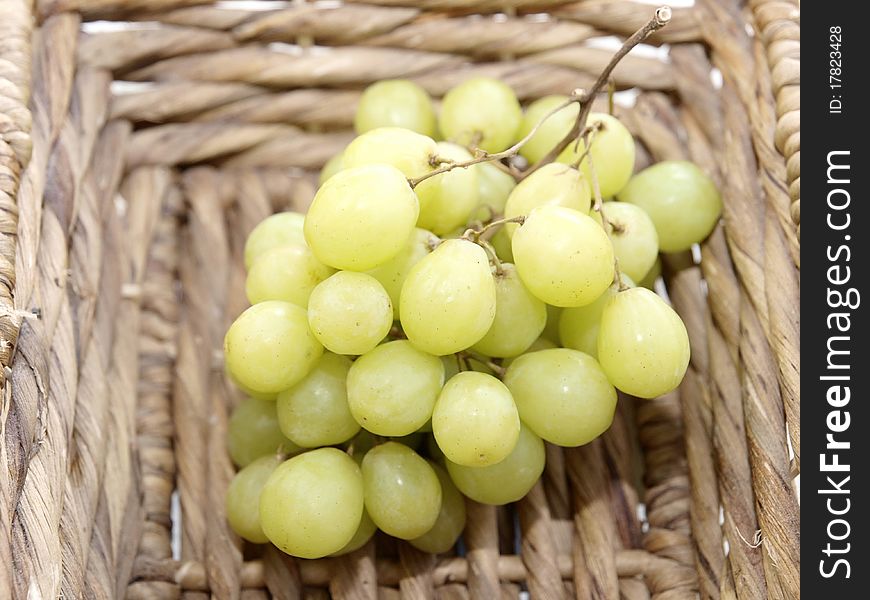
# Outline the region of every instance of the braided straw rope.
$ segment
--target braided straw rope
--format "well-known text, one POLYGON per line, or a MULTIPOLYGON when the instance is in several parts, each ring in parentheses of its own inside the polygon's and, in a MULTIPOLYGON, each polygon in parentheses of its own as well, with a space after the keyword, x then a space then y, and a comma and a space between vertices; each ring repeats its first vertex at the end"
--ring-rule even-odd
POLYGON ((599 440, 575 450, 548 446, 545 475, 527 497, 513 506, 495 508, 469 502, 463 554, 430 555, 381 537, 346 557, 299 562, 272 548, 247 547, 227 528, 222 498, 233 469, 223 446, 228 414, 242 398, 224 377, 220 352, 224 329, 244 307, 244 237, 262 218, 278 210, 304 210, 314 195, 317 170, 351 139, 350 126, 362 87, 381 78, 404 77, 418 82, 437 98, 456 83, 476 75, 499 77, 525 101, 590 85, 612 54, 589 41, 609 35, 628 37, 648 20, 653 8, 627 0, 347 0, 343 4, 302 2, 221 6, 208 0, 0 0, 0 299, 0 379, 4 392, 0 428, 0 597, 320 599, 515 598, 526 589, 534 599, 799 598, 799 511, 791 476, 799 470, 799 15, 797 3, 786 0, 698 0, 693 8, 674 8, 672 22, 647 41, 667 51, 631 54, 613 73, 617 89, 637 89, 635 104, 616 111, 638 140, 637 169, 664 159, 691 159, 718 182, 726 205, 722 223, 702 247, 700 265, 689 256, 668 256, 664 268, 669 297, 687 325, 694 352, 680 390, 650 402, 621 397, 613 427, 599 440), (125 25, 91 32, 88 22, 104 18, 125 25), (722 74, 721 87, 710 79, 714 68, 722 74), (176 493, 181 517, 170 508, 176 493))

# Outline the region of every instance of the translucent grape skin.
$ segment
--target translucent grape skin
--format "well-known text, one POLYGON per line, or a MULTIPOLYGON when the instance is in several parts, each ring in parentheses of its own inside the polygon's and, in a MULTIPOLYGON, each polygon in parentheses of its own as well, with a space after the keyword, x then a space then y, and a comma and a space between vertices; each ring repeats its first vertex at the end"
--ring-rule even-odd
POLYGON ((671 391, 680 385, 690 360, 690 349, 688 336, 685 326, 677 313, 652 291, 642 287, 622 291, 610 299, 603 310, 598 338, 598 354, 601 365, 611 383, 621 391, 642 398, 654 398, 671 391))
MULTIPOLYGON (((597 299, 593 303, 580 307, 562 309, 558 322, 558 340, 562 346, 583 352, 597 359, 597 342, 602 313, 609 299, 618 293, 618 284, 614 283, 597 299)), ((634 284, 628 276, 622 275, 623 285, 634 288, 634 284)))
POLYGON ((533 210, 513 236, 512 246, 516 267, 523 282, 534 295, 549 304, 562 307, 582 306, 593 302, 613 281, 614 257, 612 245, 605 232, 588 216, 575 210, 558 206, 543 206, 533 210))
POLYGON ((501 227, 493 236, 490 241, 500 261, 504 262, 513 263, 514 261, 511 244, 511 237, 508 233, 505 227, 501 227))
POLYGON ((526 354, 513 361, 505 374, 504 383, 512 393, 523 422, 545 440, 561 446, 574 447, 588 443, 606 431, 612 423, 618 396, 597 361, 589 355, 572 349, 556 348, 526 354))
MULTIPOLYGON (((559 347, 548 338, 542 336, 537 339, 526 351, 523 355, 541 350, 549 349, 559 347)), ((506 369, 520 356, 505 359, 502 363, 502 367, 506 369)))
POLYGON ((546 305, 547 315, 547 321, 542 336, 558 345, 560 341, 559 334, 559 323, 563 308, 548 304, 546 305))
MULTIPOLYGON (((524 157, 531 163, 536 163, 546 156, 570 131, 579 113, 579 104, 575 103, 560 110, 541 124, 537 131, 520 149, 520 155, 524 157)), ((529 105, 526 110, 516 137, 517 141, 524 138, 546 116, 567 100, 568 96, 558 95, 551 95, 536 100, 529 105)))
POLYGON ((244 311, 228 329, 224 342, 224 356, 227 369, 243 386, 264 393, 276 393, 292 387, 308 374, 323 352, 323 348, 310 331, 306 311, 297 305, 280 301, 267 301, 255 305, 244 311))
POLYGON ((395 127, 382 127, 367 132, 354 139, 345 150, 343 156, 344 169, 376 164, 390 165, 399 170, 407 178, 416 178, 434 169, 430 161, 439 153, 436 142, 429 137, 409 130, 395 127))
POLYGON ((367 453, 362 462, 366 510, 379 529, 397 538, 409 540, 422 536, 434 526, 440 513, 442 500, 442 490, 435 471, 426 461, 409 448, 397 442, 388 442, 377 446, 367 453))
POLYGON ((405 280, 412 267, 431 252, 431 245, 439 241, 435 235, 424 229, 416 228, 405 247, 394 258, 367 272, 383 286, 390 298, 393 310, 393 320, 399 320, 399 311, 401 290, 405 280))
POLYGON ((393 319, 393 308, 388 293, 375 278, 367 274, 341 270, 319 284, 311 293, 308 309, 309 324, 314 335, 327 349, 338 354, 361 355, 371 350, 389 334, 393 319))
MULTIPOLYGON (((591 192, 588 183, 581 173, 567 165, 552 162, 542 167, 527 177, 516 186, 507 200, 504 212, 505 218, 513 218, 519 216, 527 216, 535 208, 547 205, 562 206, 576 210, 587 215, 591 206, 591 192)), ((504 226, 511 238, 518 225, 517 224, 509 223, 504 226)))
POLYGON ((253 543, 261 544, 270 541, 262 529, 258 507, 262 490, 266 482, 275 469, 281 464, 283 458, 274 453, 267 456, 261 456, 243 468, 234 476, 227 489, 225 500, 225 508, 228 522, 233 531, 242 538, 253 543))
POLYGON ((449 460, 461 465, 472 467, 482 467, 501 462, 513 449, 519 436, 520 420, 511 393, 503 383, 491 375, 470 371, 456 374, 446 383, 437 400, 432 418, 433 433, 439 446, 449 460))
POLYGON ((527 290, 521 281, 514 265, 502 262, 502 274, 495 274, 496 296, 496 314, 489 331, 471 348, 489 357, 509 357, 521 354, 539 337, 545 326, 547 318, 546 305, 527 290))
POLYGON ((246 294, 251 305, 270 300, 279 300, 291 302, 306 309, 311 291, 321 282, 333 274, 335 270, 321 263, 305 243, 290 243, 259 254, 250 267, 246 281, 246 294))
POLYGON ((334 448, 320 448, 302 454, 288 460, 278 466, 265 483, 260 497, 259 508, 262 529, 270 541, 282 551, 293 556, 311 559, 323 557, 342 550, 352 539, 359 527, 362 517, 364 503, 363 480, 359 467, 348 455, 334 448))
MULTIPOLYGON (((590 154, 598 181, 601 196, 605 198, 616 195, 628 182, 634 170, 635 152, 635 143, 630 131, 616 118, 608 114, 592 112, 587 119, 587 127, 600 122, 602 128, 594 134, 590 154)), ((571 143, 560 155, 557 160, 566 164, 574 164, 585 151, 585 145, 582 141, 578 144, 571 143)), ((591 184, 592 180, 589 160, 588 156, 580 164, 580 169, 591 184)))
POLYGON ((361 548, 373 537, 377 530, 377 527, 368 514, 366 510, 363 510, 362 517, 358 528, 352 539, 340 550, 332 554, 332 556, 342 556, 353 552, 361 548))
POLYGON ((274 455, 279 451, 288 454, 295 454, 301 449, 283 434, 279 425, 275 401, 247 398, 237 405, 233 411, 228 422, 228 431, 227 442, 229 454, 234 463, 240 467, 244 467, 263 456, 274 455))
POLYGON ((514 177, 490 163, 482 163, 471 168, 477 170, 478 193, 480 208, 476 215, 483 221, 489 220, 496 215, 502 215, 508 197, 517 184, 514 177))
POLYGON ((319 185, 324 185, 322 184, 344 168, 343 159, 343 151, 331 157, 321 169, 318 181, 319 185))
POLYGON ((404 128, 431 137, 436 134, 436 118, 432 99, 424 89, 414 82, 399 79, 395 80, 383 80, 370 85, 364 91, 359 102, 354 121, 356 133, 361 134, 380 127, 395 127, 404 128))
POLYGON ((468 497, 478 502, 493 505, 502 505, 518 501, 528 493, 538 480, 543 472, 546 456, 544 443, 529 427, 523 424, 515 448, 507 458, 497 464, 485 467, 465 467, 447 460, 446 467, 451 479, 459 490, 468 497))
POLYGON ((350 439, 358 433, 360 428, 348 408, 346 383, 347 375, 352 363, 348 358, 331 353, 326 352, 314 366, 311 372, 298 384, 279 394, 276 402, 277 416, 281 431, 298 446, 309 448, 341 444, 350 439))
POLYGON ((462 239, 446 240, 411 269, 402 288, 400 303, 401 322, 408 338, 416 347, 435 355, 451 354, 470 347, 486 334, 493 322, 496 310, 496 288, 485 251, 475 243, 462 239))
POLYGON ((685 161, 664 161, 647 168, 635 175, 618 195, 618 200, 635 204, 646 211, 655 225, 661 251, 670 253, 684 251, 707 237, 718 222, 722 208, 722 200, 714 182, 693 164, 685 161))
POLYGON ((424 425, 431 417, 435 402, 444 382, 444 367, 440 359, 417 349, 408 340, 395 340, 381 345, 357 359, 350 369, 347 380, 348 400, 350 411, 359 424, 369 431, 382 436, 402 436, 410 434, 424 425))
POLYGON ((377 267, 397 255, 405 246, 413 231, 419 212, 418 200, 403 174, 390 165, 376 164, 342 170, 327 181, 317 192, 305 218, 304 235, 310 247, 321 262, 337 269, 364 271, 377 267))
POLYGON ((442 491, 442 499, 440 512, 434 526, 422 536, 409 540, 411 545, 424 552, 439 554, 449 551, 455 544, 465 527, 466 521, 466 510, 464 498, 443 468, 432 461, 428 461, 438 478, 442 491))
POLYGON ((652 267, 659 255, 658 236, 653 222, 643 209, 633 204, 620 202, 607 202, 600 207, 606 220, 605 226, 610 238, 621 272, 636 281, 642 280, 652 267))
POLYGON ((303 227, 305 216, 299 213, 289 211, 274 214, 261 221, 250 233, 246 241, 244 252, 245 266, 248 270, 258 256, 271 249, 293 243, 298 244, 306 244, 303 232, 303 227))
MULTIPOLYGON (((478 168, 457 168, 422 181, 416 186, 415 191, 420 202, 420 211, 417 226, 429 230, 438 235, 444 234, 466 223, 479 202, 477 176, 478 178, 478 168)), ((449 142, 438 142, 437 147, 437 156, 442 159, 447 159, 457 162, 465 162, 473 158, 465 148, 449 142)))
POLYGON ((467 80, 448 91, 443 98, 439 123, 440 129, 447 139, 467 148, 479 136, 478 147, 490 153, 499 152, 509 147, 513 140, 522 118, 522 109, 512 89, 502 82, 491 78, 478 77, 467 80))

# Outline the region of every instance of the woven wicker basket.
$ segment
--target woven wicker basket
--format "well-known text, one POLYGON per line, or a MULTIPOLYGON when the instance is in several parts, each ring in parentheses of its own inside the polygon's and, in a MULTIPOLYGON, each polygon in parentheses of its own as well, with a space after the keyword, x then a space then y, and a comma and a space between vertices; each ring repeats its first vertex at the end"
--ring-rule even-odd
POLYGON ((638 139, 638 168, 657 160, 689 157, 719 182, 725 202, 724 223, 703 246, 701 264, 675 256, 665 265, 669 296, 689 328, 694 356, 679 392, 650 402, 622 398, 614 425, 599 441, 577 449, 548 448, 546 475, 522 502, 501 509, 470 503, 462 554, 435 557, 383 538, 340 560, 298 561, 270 549, 244 546, 228 529, 223 515, 223 492, 234 471, 224 447, 227 413, 240 397, 224 378, 220 352, 224 328, 244 307, 242 246, 246 233, 268 213, 290 207, 303 210, 313 195, 316 170, 347 142, 359 89, 378 79, 408 76, 437 96, 466 77, 484 73, 507 81, 524 101, 589 85, 613 52, 587 44, 593 37, 630 35, 650 17, 654 7, 625 0, 383 0, 219 5, 203 0, 37 0, 0 0, 0 358, 5 368, 0 435, 0 598, 249 598, 515 598, 524 589, 535 599, 799 598, 799 507, 792 479, 799 470, 799 16, 797 0, 698 0, 692 8, 675 8, 672 23, 649 41, 670 46, 655 56, 634 53, 614 71, 618 89, 638 88, 636 105, 616 110, 638 139), (96 32, 90 21, 134 22, 96 32), (172 558, 172 530, 180 535, 180 555, 172 558), (179 515, 169 510, 174 492, 180 500, 179 515))

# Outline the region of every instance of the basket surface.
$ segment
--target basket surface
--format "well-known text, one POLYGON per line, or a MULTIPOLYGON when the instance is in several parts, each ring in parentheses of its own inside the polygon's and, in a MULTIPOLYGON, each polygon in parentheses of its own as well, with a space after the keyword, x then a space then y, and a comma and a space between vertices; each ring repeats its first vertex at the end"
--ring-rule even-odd
POLYGON ((672 256, 665 268, 669 296, 687 324, 694 353, 689 371, 678 392, 649 402, 622 398, 612 430, 594 443, 575 449, 549 448, 544 478, 519 504, 498 509, 469 502, 463 554, 435 557, 383 538, 340 560, 295 561, 273 550, 243 546, 224 523, 223 495, 234 470, 223 446, 228 412, 241 398, 224 377, 220 352, 224 328, 245 307, 242 250, 245 236, 258 221, 278 209, 304 209, 314 193, 316 170, 350 139, 350 124, 361 88, 378 79, 408 77, 438 96, 463 79, 484 73, 513 85, 523 101, 588 85, 613 53, 590 42, 605 36, 628 36, 648 19, 654 7, 625 0, 390 0, 211 4, 204 0, 38 0, 0 0, 0 361, 5 366, 0 442, 0 598, 133 598, 514 598, 524 589, 535 599, 799 598, 799 508, 791 477, 799 471, 799 15, 797 2, 780 0, 697 0, 692 7, 675 7, 672 23, 650 40, 658 53, 634 53, 615 70, 616 86, 637 91, 636 104, 616 110, 638 139, 638 168, 662 159, 690 158, 718 181, 725 201, 724 222, 701 248, 702 261, 672 256), (171 531, 180 534, 180 554, 173 557, 171 531), (97 19, 127 24, 94 29, 97 19), (181 511, 169 510, 175 492, 181 511))

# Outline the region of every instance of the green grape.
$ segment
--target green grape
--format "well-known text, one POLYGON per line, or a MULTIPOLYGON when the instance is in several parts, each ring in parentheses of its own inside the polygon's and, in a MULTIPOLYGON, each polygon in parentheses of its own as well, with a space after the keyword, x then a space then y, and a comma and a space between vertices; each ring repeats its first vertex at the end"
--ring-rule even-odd
POLYGON ((546 349, 557 348, 558 346, 548 338, 542 336, 537 339, 526 351, 524 354, 517 357, 513 357, 505 359, 502 364, 502 367, 506 369, 518 358, 526 354, 535 352, 546 349))
POLYGON ((572 209, 558 206, 544 206, 533 210, 513 236, 512 245, 516 267, 523 282, 534 295, 549 304, 564 307, 585 305, 594 301, 613 281, 614 255, 612 245, 605 232, 587 215, 572 209))
POLYGON ((654 224, 643 209, 630 203, 610 202, 602 204, 603 215, 607 220, 606 230, 609 234, 620 271, 634 280, 641 280, 652 267, 658 256, 658 238, 654 224))
POLYGON ((436 399, 444 382, 444 368, 440 359, 417 349, 408 340, 396 340, 378 346, 355 361, 351 367, 347 379, 348 402, 351 412, 360 425, 375 434, 385 436, 404 436, 416 431, 430 419, 436 399))
MULTIPOLYGON (((563 347, 581 351, 597 359, 597 342, 602 313, 608 301, 618 293, 618 286, 615 282, 597 299, 589 305, 564 309, 556 322, 558 326, 558 339, 563 347)), ((623 284, 634 288, 634 284, 628 276, 623 275, 623 284)))
POLYGON ((360 465, 365 454, 375 446, 377 442, 375 435, 364 429, 360 429, 359 433, 354 437, 348 445, 348 454, 360 465))
POLYGON ((502 274, 495 274, 496 296, 496 316, 490 328, 483 338, 473 345, 473 349, 487 356, 494 357, 507 357, 519 355, 527 349, 543 331, 547 317, 546 305, 527 290, 520 279, 513 264, 502 263, 502 274))
POLYGON ((556 345, 560 344, 559 327, 559 322, 563 311, 562 307, 555 306, 548 304, 546 305, 547 317, 547 322, 541 336, 551 341, 556 345))
POLYGON ((485 251, 475 243, 462 239, 445 241, 412 268, 403 285, 400 301, 400 315, 404 331, 410 341, 420 349, 435 355, 451 354, 470 347, 484 336, 493 322, 496 310, 496 288, 485 251))
POLYGON ((523 424, 516 445, 511 453, 502 461, 494 465, 483 467, 470 467, 462 466, 447 460, 446 467, 451 478, 461 493, 478 502, 493 505, 502 505, 517 501, 526 495, 540 478, 544 468, 546 455, 543 441, 527 426, 523 424))
MULTIPOLYGON (((542 206, 562 206, 576 210, 587 215, 591 206, 591 194, 589 186, 582 174, 569 166, 557 163, 551 163, 540 168, 518 184, 509 197, 505 206, 504 217, 509 218, 529 215, 533 209, 542 206)), ((509 236, 512 236, 518 224, 508 223, 505 228, 509 236)))
POLYGON ((504 383, 513 394, 521 419, 538 435, 545 440, 558 445, 572 447, 589 443, 609 428, 613 420, 617 399, 616 391, 610 383, 596 360, 587 354, 572 349, 556 348, 526 354, 516 359, 509 367, 504 378, 504 383))
POLYGON ((364 508, 362 518, 356 532, 351 540, 340 550, 330 556, 342 556, 353 552, 361 548, 373 537, 377 530, 377 527, 364 508))
POLYGON ((431 247, 439 241, 435 235, 424 229, 416 228, 405 246, 396 256, 379 266, 369 271, 368 274, 375 278, 384 287, 390 298, 392 306, 394 320, 399 320, 399 310, 401 289, 410 269, 431 252, 431 247))
POLYGON ((306 244, 303 232, 304 215, 294 212, 282 212, 270 216, 259 223, 248 236, 244 250, 245 267, 249 269, 257 257, 271 249, 289 244, 306 244))
POLYGON ((620 292, 610 299, 603 310, 598 338, 598 357, 604 371, 611 383, 621 391, 641 398, 653 398, 673 390, 680 384, 687 368, 690 357, 689 341, 685 325, 675 311, 653 292, 645 288, 639 287, 620 292))
POLYGON ((477 171, 478 197, 480 207, 475 214, 476 218, 482 221, 487 221, 498 215, 503 214, 506 202, 508 197, 517 184, 513 176, 500 169, 489 161, 472 167, 477 171))
POLYGON ((303 243, 289 243, 289 244, 271 249, 259 255, 250 267, 246 282, 246 295, 252 305, 268 300, 279 300, 291 302, 306 309, 311 291, 321 282, 333 274, 335 270, 321 263, 308 246, 303 243))
POLYGON ((262 528, 269 540, 282 551, 293 556, 311 559, 323 557, 342 550, 353 538, 361 522, 364 503, 363 480, 359 467, 348 455, 334 448, 321 448, 304 453, 288 460, 278 466, 265 483, 260 498, 259 509, 262 528))
POLYGON ((273 402, 277 399, 277 392, 269 392, 271 393, 259 392, 249 388, 240 383, 236 377, 231 373, 225 363, 224 368, 224 372, 226 376, 232 383, 236 387, 246 396, 259 400, 265 400, 273 402))
MULTIPOLYGON (((615 117, 602 113, 590 113, 587 119, 587 127, 601 122, 601 128, 592 135, 590 154, 598 181, 601 197, 611 197, 618 193, 630 179, 634 168, 635 152, 635 142, 627 128, 615 117)), ((559 156, 557 161, 568 164, 574 164, 585 151, 585 145, 581 140, 579 144, 571 143, 559 156)), ((592 180, 589 159, 587 156, 580 165, 580 169, 586 176, 591 185, 592 180)))
POLYGON ((281 430, 291 440, 300 446, 308 448, 341 444, 356 435, 360 428, 349 410, 347 399, 346 378, 352 363, 348 358, 327 352, 320 359, 309 374, 295 386, 279 394, 277 401, 277 415, 281 430))
POLYGON ((322 184, 344 168, 343 159, 343 151, 331 157, 322 168, 319 177, 319 185, 324 185, 322 184))
POLYGON ((509 147, 513 140, 522 118, 522 109, 512 89, 502 82, 491 78, 478 77, 470 79, 451 89, 443 98, 439 123, 441 130, 447 139, 468 147, 479 137, 477 146, 490 153, 499 152, 509 147))
MULTIPOLYGON (((536 163, 542 159, 570 132, 579 113, 579 103, 574 103, 558 111, 541 124, 537 131, 520 149, 520 154, 531 163, 536 163)), ((542 119, 568 100, 568 96, 558 95, 551 95, 539 99, 533 102, 528 106, 516 137, 518 141, 526 137, 542 119)))
MULTIPOLYGON (((457 168, 425 180, 416 186, 415 191, 420 202, 420 212, 417 225, 440 235, 462 226, 466 223, 479 202, 477 181, 478 173, 476 168, 457 168)), ((437 147, 437 157, 444 159, 449 159, 458 163, 473 159, 470 153, 462 147, 448 142, 438 142, 437 147)))
POLYGON ((267 301, 255 305, 244 311, 229 328, 224 339, 224 355, 226 366, 232 376, 247 388, 264 393, 277 393, 293 386, 308 374, 323 352, 323 348, 309 329, 306 311, 297 305, 280 301, 267 301))
POLYGON ((646 211, 655 225, 658 234, 660 250, 667 253, 684 251, 707 237, 718 222, 722 208, 721 197, 714 183, 694 164, 684 161, 665 161, 647 168, 636 175, 618 195, 618 200, 638 205, 646 211))
POLYGON ((436 132, 436 118, 432 100, 427 92, 417 84, 409 80, 383 80, 368 86, 361 96, 354 120, 354 128, 359 135, 374 129, 384 127, 396 127, 408 129, 427 136, 433 136, 436 132))
POLYGON ((346 169, 333 176, 318 190, 305 218, 304 231, 306 240, 320 261, 337 269, 364 271, 379 266, 397 255, 405 246, 413 231, 419 212, 418 200, 403 174, 395 168, 388 165, 379 164, 346 169))
POLYGON ((464 466, 479 467, 491 465, 501 461, 513 450, 519 434, 520 424, 518 413, 510 392, 501 381, 490 375, 468 371, 457 374, 446 383, 436 403, 432 419, 433 432, 439 446, 449 460, 464 466))
POLYGON ((500 261, 510 263, 514 262, 513 254, 511 246, 511 237, 508 233, 505 227, 500 227, 496 233, 493 236, 490 242, 500 261))
POLYGON ((301 448, 283 435, 280 427, 274 401, 247 398, 236 406, 228 421, 227 445, 229 454, 234 463, 240 467, 245 467, 259 457, 275 454, 280 451, 289 454, 297 453, 301 448))
POLYGON ((410 544, 422 551, 434 554, 439 554, 449 551, 455 544, 465 527, 466 519, 465 499, 456 487, 445 470, 431 460, 429 463, 438 478, 442 491, 442 500, 440 512, 434 525, 429 531, 419 537, 409 540, 410 544))
POLYGON ((431 466, 411 449, 397 442, 388 442, 375 447, 366 454, 362 463, 365 497, 365 507, 377 527, 389 535, 406 540, 417 538, 433 528, 441 509, 442 491, 437 475, 431 466))
POLYGON ((225 508, 228 522, 233 531, 242 538, 253 543, 261 544, 269 541, 261 526, 258 507, 262 490, 269 477, 281 463, 283 459, 274 453, 269 456, 261 456, 243 468, 234 476, 227 489, 225 500, 225 508))
POLYGON ((407 178, 416 178, 434 169, 431 161, 438 153, 437 143, 429 137, 410 130, 393 127, 382 127, 367 132, 354 139, 344 151, 343 164, 345 168, 350 168, 376 164, 386 164, 395 167, 407 178))
POLYGON ((319 284, 311 294, 308 310, 309 324, 316 338, 329 350, 338 354, 361 355, 374 348, 389 333, 393 319, 393 309, 389 296, 380 283, 371 275, 349 271, 340 271, 319 284))
POLYGON ((657 257, 653 265, 646 276, 637 284, 641 286, 654 291, 655 283, 662 274, 662 264, 661 259, 657 257))

